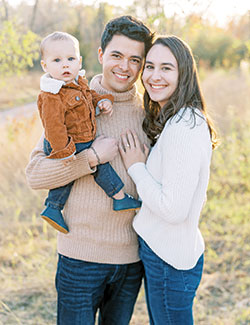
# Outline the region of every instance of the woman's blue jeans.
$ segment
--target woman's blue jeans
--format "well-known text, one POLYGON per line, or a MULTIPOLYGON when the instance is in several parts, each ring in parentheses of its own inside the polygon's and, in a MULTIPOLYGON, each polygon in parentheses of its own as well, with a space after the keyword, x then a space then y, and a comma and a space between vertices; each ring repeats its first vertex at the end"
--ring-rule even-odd
POLYGON ((193 324, 193 316, 192 312, 193 300, 194 298, 201 279, 203 267, 203 254, 199 259, 195 267, 189 270, 178 270, 173 267, 164 261, 154 253, 142 238, 139 238, 139 249, 140 257, 143 263, 145 271, 145 277, 144 281, 148 311, 151 325, 189 325, 193 324))
MULTIPOLYGON (((96 183, 102 188, 109 197, 113 197, 117 193, 125 186, 122 181, 118 175, 109 163, 104 163, 106 164, 101 164, 97 166, 96 172, 92 174, 96 183)), ((62 210, 68 198, 73 185, 74 181, 67 184, 67 185, 50 190, 48 196, 45 201, 45 206, 50 206, 56 209, 62 210)), ((86 143, 75 143, 76 150, 76 154, 91 147, 93 141, 90 141, 86 143)), ((51 153, 52 149, 49 142, 44 138, 44 151, 47 156, 51 153)))
POLYGON ((141 262, 120 265, 114 264, 107 264, 87 262, 70 258, 59 254, 58 264, 56 278, 56 287, 58 295, 58 304, 57 325, 94 325, 97 310, 99 309, 99 325, 128 325, 131 318, 138 293, 141 285, 143 273, 143 267, 141 262))

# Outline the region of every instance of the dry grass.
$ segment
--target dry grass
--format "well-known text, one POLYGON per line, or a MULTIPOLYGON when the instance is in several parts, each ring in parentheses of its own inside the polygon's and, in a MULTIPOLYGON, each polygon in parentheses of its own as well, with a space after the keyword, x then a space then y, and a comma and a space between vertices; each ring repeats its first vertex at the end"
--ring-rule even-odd
MULTIPOLYGON (((208 192, 208 199, 201 222, 201 229, 206 241, 205 268, 203 277, 194 306, 195 320, 198 325, 241 325, 250 324, 250 283, 249 279, 250 269, 250 247, 249 243, 250 233, 250 182, 249 158, 250 150, 250 121, 247 110, 249 106, 249 79, 244 72, 226 73, 218 71, 207 75, 203 82, 204 93, 209 104, 217 114, 216 119, 222 131, 222 144, 214 153, 211 171, 211 179, 208 192)), ((0 243, 0 324, 7 325, 51 325, 56 323, 56 293, 54 287, 54 277, 56 269, 56 233, 42 222, 39 216, 45 195, 44 191, 33 191, 27 186, 24 171, 31 150, 41 134, 41 125, 36 115, 31 118, 10 122, 6 127, 1 129, 0 181, 0 220, 1 224, 0 243)), ((149 325, 146 309, 143 288, 136 305, 131 325, 149 325)))
POLYGON ((224 134, 230 132, 232 127, 231 123, 233 122, 232 114, 237 113, 238 118, 239 116, 242 120, 250 118, 250 113, 249 109, 250 105, 250 89, 249 66, 242 66, 241 70, 226 72, 222 70, 217 70, 212 73, 206 74, 202 83, 202 87, 209 110, 220 128, 221 133, 224 134))
POLYGON ((37 97, 39 89, 40 78, 43 72, 34 71, 31 73, 25 73, 19 76, 12 76, 8 78, 3 80, 0 77, 0 111, 12 107, 35 101, 37 97))

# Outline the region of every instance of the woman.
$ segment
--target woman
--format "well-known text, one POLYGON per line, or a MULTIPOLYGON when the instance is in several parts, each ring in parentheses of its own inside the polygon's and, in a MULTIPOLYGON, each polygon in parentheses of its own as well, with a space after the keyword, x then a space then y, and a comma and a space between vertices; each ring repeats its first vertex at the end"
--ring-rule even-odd
POLYGON ((120 150, 124 163, 137 187, 138 194, 142 200, 142 207, 134 220, 133 227, 139 236, 140 254, 145 270, 145 289, 150 320, 151 324, 162 325, 171 324, 175 325, 193 324, 192 306, 196 291, 201 279, 203 264, 204 241, 198 227, 199 217, 206 197, 212 149, 216 144, 216 134, 207 115, 204 101, 200 87, 195 62, 190 49, 182 40, 174 36, 161 37, 156 40, 147 54, 142 80, 145 89, 144 102, 146 116, 143 123, 143 127, 153 146, 149 155, 146 146, 142 149, 138 139, 134 131, 128 131, 121 136, 120 150))

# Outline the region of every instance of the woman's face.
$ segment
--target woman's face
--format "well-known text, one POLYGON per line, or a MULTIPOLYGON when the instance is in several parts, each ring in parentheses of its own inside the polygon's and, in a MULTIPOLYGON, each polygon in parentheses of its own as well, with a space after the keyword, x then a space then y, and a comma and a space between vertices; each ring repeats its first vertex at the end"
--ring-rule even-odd
POLYGON ((155 44, 149 51, 146 57, 146 61, 142 77, 143 83, 151 99, 156 102, 162 107, 166 104, 168 100, 175 90, 178 84, 178 65, 176 60, 169 48, 165 46, 160 44, 155 44))

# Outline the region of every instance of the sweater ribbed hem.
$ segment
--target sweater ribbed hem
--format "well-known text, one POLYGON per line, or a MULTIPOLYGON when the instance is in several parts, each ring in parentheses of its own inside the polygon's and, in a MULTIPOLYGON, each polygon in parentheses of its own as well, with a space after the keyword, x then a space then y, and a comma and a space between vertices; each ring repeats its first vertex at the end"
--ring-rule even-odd
POLYGON ((59 234, 58 237, 58 253, 71 258, 82 260, 90 262, 110 264, 128 264, 137 262, 140 260, 138 254, 138 245, 118 246, 107 245, 98 243, 88 242, 83 243, 82 241, 76 242, 75 238, 67 238, 63 235, 59 234), (82 251, 84 246, 84 252, 82 251))

